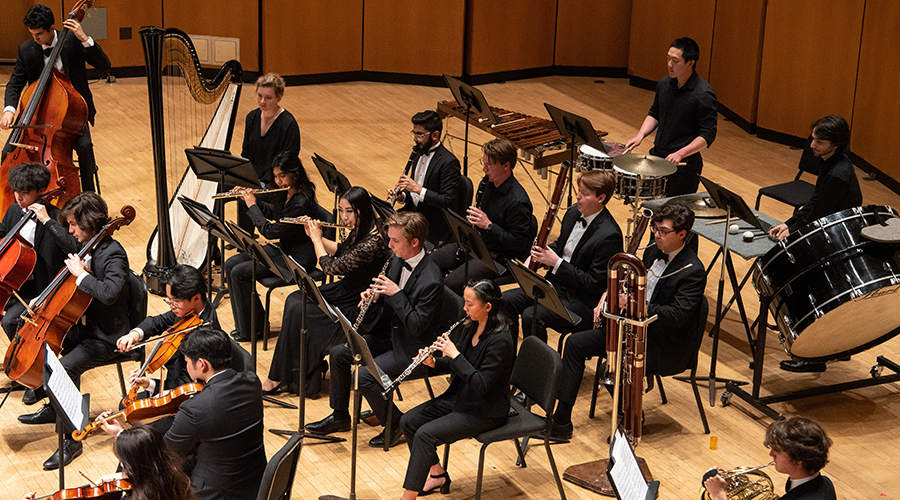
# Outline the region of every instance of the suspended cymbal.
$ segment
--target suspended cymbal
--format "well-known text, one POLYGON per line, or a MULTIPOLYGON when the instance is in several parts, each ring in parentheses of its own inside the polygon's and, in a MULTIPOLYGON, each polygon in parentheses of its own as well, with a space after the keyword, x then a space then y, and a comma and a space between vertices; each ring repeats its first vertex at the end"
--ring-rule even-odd
POLYGON ((613 158, 613 164, 617 169, 630 174, 648 177, 662 177, 673 174, 677 171, 677 167, 672 163, 665 159, 660 157, 650 155, 628 154, 623 154, 613 158))
POLYGON ((704 193, 680 196, 674 199, 692 210, 697 218, 718 218, 726 216, 726 210, 712 206, 712 201, 708 194, 704 193))

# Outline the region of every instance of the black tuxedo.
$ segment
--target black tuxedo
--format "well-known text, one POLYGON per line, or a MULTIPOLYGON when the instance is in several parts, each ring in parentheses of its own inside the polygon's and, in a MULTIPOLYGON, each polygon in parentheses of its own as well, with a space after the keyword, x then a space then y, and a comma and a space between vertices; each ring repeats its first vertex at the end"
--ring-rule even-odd
POLYGON ((783 495, 779 500, 836 500, 836 494, 831 480, 820 474, 817 477, 792 489, 783 495))
MULTIPOLYGON (((460 161, 443 144, 439 144, 432 153, 422 186, 426 190, 424 198, 416 205, 408 191, 404 191, 406 198, 405 205, 399 210, 417 211, 423 214, 429 222, 429 231, 428 240, 436 245, 448 242, 451 237, 449 228, 442 214, 442 209, 449 209, 454 210, 458 205, 460 168, 460 161)), ((409 174, 414 180, 417 166, 413 165, 409 174)))
MULTIPOLYGON (((371 333, 365 337, 378 365, 389 377, 395 377, 409 365, 420 349, 432 344, 439 333, 436 329, 440 314, 443 296, 443 283, 440 270, 427 253, 413 270, 404 287, 392 296, 380 298, 372 307, 381 303, 379 318, 371 333)), ((351 385, 351 352, 343 345, 338 345, 331 350, 332 377, 330 387, 330 407, 338 414, 348 414, 351 385)), ((365 368, 361 368, 359 376, 360 393, 365 396, 373 412, 378 418, 380 423, 385 424, 388 407, 387 402, 381 397, 382 386, 365 368)), ((389 279, 399 285, 402 268, 401 259, 392 256, 392 262, 386 274, 389 279)), ((393 407, 392 414, 392 429, 399 423, 400 411, 393 407)), ((420 366, 422 374, 425 367, 420 366)))
MULTIPOLYGON (((623 249, 623 240, 621 230, 609 211, 605 208, 598 213, 585 230, 569 261, 563 260, 556 272, 547 272, 546 279, 552 283, 568 309, 582 318, 576 326, 541 305, 537 312, 538 323, 535 334, 546 342, 547 337, 546 328, 550 327, 562 333, 592 328, 591 313, 606 289, 608 260, 623 249)), ((532 301, 520 288, 504 292, 503 297, 512 310, 522 315, 523 336, 530 336, 535 315, 532 301)), ((561 257, 567 242, 581 214, 576 206, 571 206, 562 219, 560 237, 548 247, 561 257)))
POLYGON ((191 472, 191 486, 197 500, 249 500, 257 498, 258 491, 266 465, 266 458, 263 440, 263 405, 260 381, 252 371, 238 373, 231 369, 226 369, 212 377, 201 392, 180 406, 170 430, 165 434, 165 442, 171 450, 182 456, 193 452, 196 456, 196 465, 191 472))

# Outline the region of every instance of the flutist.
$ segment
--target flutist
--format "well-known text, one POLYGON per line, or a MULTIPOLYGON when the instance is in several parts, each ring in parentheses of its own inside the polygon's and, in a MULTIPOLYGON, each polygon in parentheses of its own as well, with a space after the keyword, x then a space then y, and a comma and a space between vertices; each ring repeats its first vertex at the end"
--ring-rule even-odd
MULTIPOLYGON (((372 287, 361 294, 360 307, 365 303, 371 294, 378 294, 371 307, 378 315, 375 325, 365 337, 376 363, 392 379, 404 371, 419 350, 432 344, 438 334, 437 330, 443 295, 443 284, 439 270, 423 247, 428 230, 428 222, 422 214, 414 212, 396 212, 385 221, 390 247, 394 254, 385 273, 375 278, 372 287)), ((324 434, 350 430, 351 424, 349 409, 352 379, 351 349, 339 344, 330 351, 331 368, 330 403, 333 413, 322 420, 306 425, 308 431, 324 434)), ((388 405, 381 395, 382 387, 373 375, 361 366, 359 374, 359 390, 382 425, 386 423, 388 405)), ((392 410, 392 435, 386 437, 383 432, 368 442, 370 446, 382 448, 387 438, 390 446, 398 444, 402 437, 399 427, 400 412, 395 406, 392 410)))
POLYGON ((468 318, 456 344, 445 334, 438 338, 434 345, 443 355, 437 358, 429 357, 423 363, 439 372, 450 370, 452 380, 447 390, 439 396, 416 407, 403 416, 400 423, 410 449, 410 459, 404 483, 403 499, 413 499, 420 493, 429 494, 439 489, 442 494, 449 493, 451 480, 440 464, 436 450, 440 445, 471 437, 500 426, 506 421, 509 409, 509 383, 516 349, 508 329, 511 320, 496 284, 488 279, 469 283, 464 291, 465 309, 468 318))

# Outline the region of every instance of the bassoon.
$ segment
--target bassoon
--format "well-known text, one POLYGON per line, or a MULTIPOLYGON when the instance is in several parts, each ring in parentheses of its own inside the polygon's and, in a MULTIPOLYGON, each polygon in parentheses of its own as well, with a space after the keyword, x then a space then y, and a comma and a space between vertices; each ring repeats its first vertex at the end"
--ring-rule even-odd
MULTIPOLYGON (((560 202, 566 186, 571 165, 569 161, 564 161, 561 165, 553 193, 547 208, 541 225, 533 244, 534 247, 542 248, 546 246, 554 222, 560 207, 560 202)), ((540 263, 532 259, 529 262, 528 268, 535 272, 540 266, 540 263)))

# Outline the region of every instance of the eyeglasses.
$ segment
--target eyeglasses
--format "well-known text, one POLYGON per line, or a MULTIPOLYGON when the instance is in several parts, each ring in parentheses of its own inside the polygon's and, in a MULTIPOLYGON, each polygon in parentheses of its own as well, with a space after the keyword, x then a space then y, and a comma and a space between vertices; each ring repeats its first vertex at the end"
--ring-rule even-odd
POLYGON ((422 139, 429 135, 431 135, 427 132, 421 132, 411 131, 411 134, 418 139, 422 139))
POLYGON ((664 236, 668 235, 668 234, 676 232, 676 230, 657 226, 654 222, 650 227, 652 232, 654 232, 664 236))
POLYGON ((162 300, 168 305, 171 307, 179 307, 186 302, 188 302, 184 299, 180 299, 174 298, 171 299, 165 298, 162 300))

